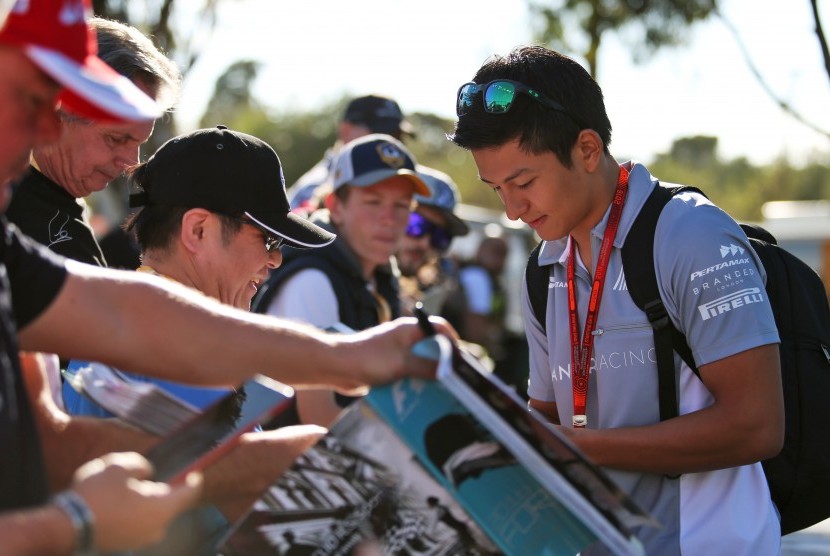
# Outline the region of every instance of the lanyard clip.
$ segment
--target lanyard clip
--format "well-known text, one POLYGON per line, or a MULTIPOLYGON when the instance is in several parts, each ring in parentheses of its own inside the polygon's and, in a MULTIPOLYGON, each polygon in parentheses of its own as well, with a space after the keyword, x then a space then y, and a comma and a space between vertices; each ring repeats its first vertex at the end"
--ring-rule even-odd
POLYGON ((587 415, 573 415, 572 419, 572 423, 574 428, 585 428, 587 424, 587 415))

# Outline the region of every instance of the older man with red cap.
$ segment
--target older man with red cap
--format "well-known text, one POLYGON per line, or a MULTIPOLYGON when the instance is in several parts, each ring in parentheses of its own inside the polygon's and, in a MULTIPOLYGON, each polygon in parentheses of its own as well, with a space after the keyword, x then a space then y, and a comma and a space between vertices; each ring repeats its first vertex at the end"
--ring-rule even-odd
MULTIPOLYGON (((409 347, 423 336, 413 318, 347 337, 331 336, 315 329, 234 309, 159 277, 100 269, 60 258, 29 239, 0 217, 0 442, 0 536, 5 554, 93 553, 134 548, 158 539, 172 517, 195 502, 199 492, 199 476, 192 476, 182 484, 168 485, 145 481, 152 471, 146 460, 135 453, 100 456, 119 447, 134 448, 137 440, 125 429, 103 441, 100 428, 90 426, 52 410, 35 373, 26 373, 32 395, 27 397, 19 355, 20 348, 94 360, 157 377, 204 385, 236 385, 257 372, 294 385, 323 384, 348 391, 405 376, 431 376, 433 366, 409 357, 409 347), (79 469, 72 480, 72 470, 97 457, 79 469), (65 489, 50 499, 51 490, 65 489)), ((0 190, 7 197, 10 180, 26 167, 31 148, 56 140, 59 128, 55 105, 86 118, 153 119, 159 108, 130 82, 107 68, 95 55, 95 40, 87 25, 88 3, 80 0, 19 0, 14 6, 0 36, 0 190)), ((269 461, 278 472, 315 439, 315 433, 270 438, 283 444, 286 453, 269 461)), ((220 475, 215 483, 204 482, 211 495, 239 486, 222 483, 220 475)), ((257 449, 257 439, 247 439, 241 447, 257 449)), ((225 463, 225 471, 245 471, 225 463)), ((284 189, 284 181, 275 178, 274 186, 284 189)))

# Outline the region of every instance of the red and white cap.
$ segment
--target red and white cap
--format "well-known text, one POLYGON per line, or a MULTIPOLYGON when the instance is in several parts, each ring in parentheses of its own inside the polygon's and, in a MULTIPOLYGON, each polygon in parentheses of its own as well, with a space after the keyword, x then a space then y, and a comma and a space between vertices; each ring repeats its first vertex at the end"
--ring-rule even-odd
POLYGON ((58 98, 63 109, 83 117, 99 120, 150 120, 161 116, 160 107, 128 79, 111 68, 97 56, 97 40, 93 29, 88 26, 87 19, 91 14, 90 0, 17 0, 0 32, 0 44, 20 46, 30 60, 64 87, 58 98))

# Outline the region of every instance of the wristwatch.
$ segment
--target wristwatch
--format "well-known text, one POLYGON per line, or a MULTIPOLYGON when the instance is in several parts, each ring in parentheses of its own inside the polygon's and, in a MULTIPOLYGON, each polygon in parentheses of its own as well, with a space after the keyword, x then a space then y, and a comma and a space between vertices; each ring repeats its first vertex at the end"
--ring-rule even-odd
POLYGON ((83 498, 73 490, 66 490, 55 495, 51 502, 68 516, 72 525, 75 537, 74 556, 94 556, 98 553, 95 548, 94 529, 94 516, 83 498))

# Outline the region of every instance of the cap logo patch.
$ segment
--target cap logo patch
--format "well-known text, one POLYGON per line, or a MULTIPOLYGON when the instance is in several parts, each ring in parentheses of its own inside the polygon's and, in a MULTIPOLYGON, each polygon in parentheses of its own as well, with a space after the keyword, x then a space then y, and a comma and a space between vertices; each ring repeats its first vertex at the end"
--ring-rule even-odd
POLYGON ((380 143, 376 148, 381 161, 388 166, 395 169, 403 167, 406 163, 406 157, 397 146, 389 143, 380 143))

